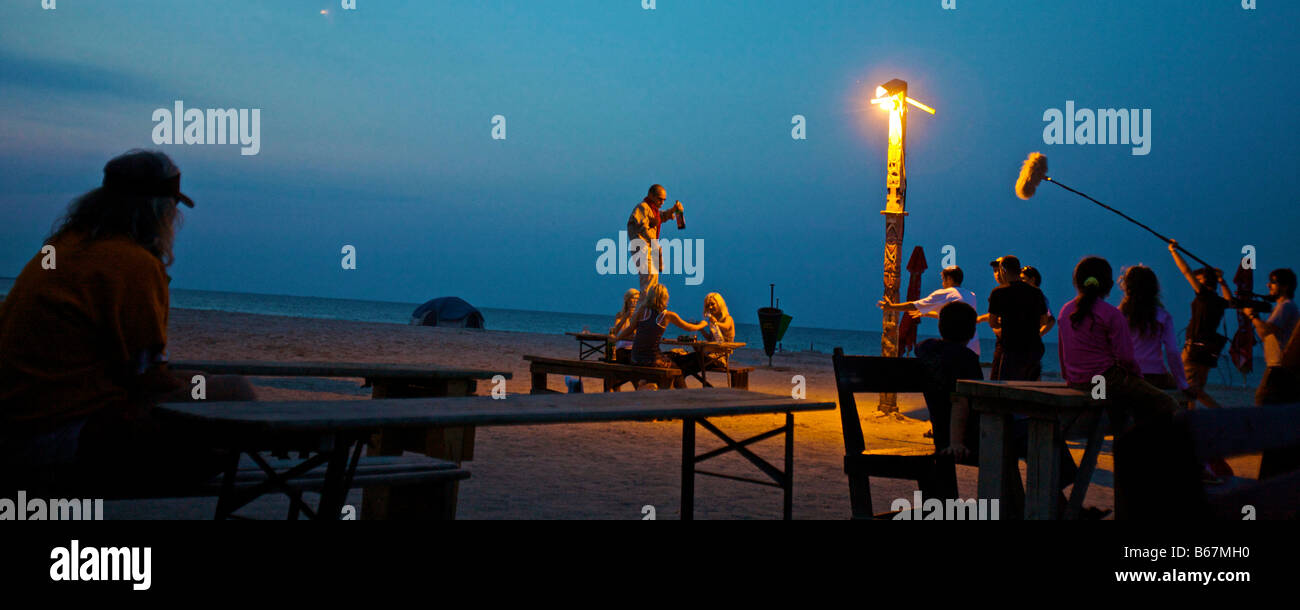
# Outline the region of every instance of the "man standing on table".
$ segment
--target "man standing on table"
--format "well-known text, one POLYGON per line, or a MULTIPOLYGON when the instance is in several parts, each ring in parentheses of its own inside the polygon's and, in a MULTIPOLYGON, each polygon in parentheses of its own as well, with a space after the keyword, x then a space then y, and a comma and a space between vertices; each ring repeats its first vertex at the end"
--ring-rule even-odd
POLYGON ((999 287, 990 292, 988 309, 989 323, 997 336, 991 379, 1007 381, 1037 381, 1041 374, 1041 359, 1044 353, 1044 346, 1041 339, 1045 327, 1052 323, 1043 293, 1021 279, 1021 265, 1017 257, 1008 255, 991 261, 999 287))
POLYGON ((683 209, 680 200, 666 210, 661 209, 666 202, 667 193, 663 186, 656 184, 651 186, 646 197, 634 209, 627 222, 627 232, 640 280, 640 289, 643 295, 651 284, 657 283, 659 270, 661 264, 660 250, 657 244, 662 223, 682 215, 683 209))

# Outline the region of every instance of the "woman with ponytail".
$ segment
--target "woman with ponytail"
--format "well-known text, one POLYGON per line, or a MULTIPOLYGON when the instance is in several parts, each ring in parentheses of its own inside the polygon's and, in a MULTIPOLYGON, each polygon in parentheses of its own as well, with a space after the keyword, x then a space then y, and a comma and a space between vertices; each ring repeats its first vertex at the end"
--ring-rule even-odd
POLYGON ((1063 378, 1073 387, 1098 395, 1097 389, 1105 389, 1100 395, 1133 416, 1138 426, 1168 423, 1178 408, 1177 402, 1144 379, 1135 356, 1134 345, 1128 321, 1119 309, 1105 301, 1114 285, 1111 266, 1104 258, 1086 256, 1075 268, 1073 280, 1079 295, 1062 307, 1059 317, 1059 352, 1063 378))

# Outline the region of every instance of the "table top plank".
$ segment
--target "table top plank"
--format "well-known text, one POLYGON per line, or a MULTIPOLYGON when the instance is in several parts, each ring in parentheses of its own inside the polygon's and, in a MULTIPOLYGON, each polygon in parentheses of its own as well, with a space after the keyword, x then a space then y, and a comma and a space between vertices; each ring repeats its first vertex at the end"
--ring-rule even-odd
MULTIPOLYGON (((664 338, 659 342, 665 345, 688 346, 704 346, 734 350, 745 347, 747 344, 743 342, 695 341, 680 341, 670 338, 664 338)), ((589 332, 566 332, 565 334, 576 338, 583 341, 598 341, 602 340, 613 342, 613 338, 609 335, 605 334, 589 332)))
POLYGON ((582 423, 661 419, 677 419, 830 410, 837 406, 831 402, 816 402, 728 388, 705 388, 664 391, 579 394, 512 394, 500 400, 487 396, 295 402, 228 402, 168 403, 156 407, 161 415, 219 427, 231 427, 247 433, 289 433, 343 431, 388 428, 470 425, 483 426, 582 423))
POLYGON ((1097 406, 1089 393, 1069 387, 1065 382, 1042 382, 958 380, 954 394, 960 396, 977 399, 986 404, 991 401, 1018 402, 1030 402, 1055 408, 1078 409, 1097 406))
MULTIPOLYGON (((953 395, 970 399, 973 408, 977 411, 1037 417, 1071 417, 1085 411, 1105 406, 1107 402, 1103 400, 1094 400, 1090 392, 1071 388, 1063 381, 1040 381, 1036 382, 1014 381, 992 381, 958 380, 953 395)), ((1177 390, 1164 390, 1177 401, 1183 400, 1182 393, 1177 390)))
POLYGON ((499 374, 508 379, 513 376, 509 370, 498 371, 446 366, 434 364, 409 364, 350 362, 264 361, 171 360, 168 365, 173 369, 182 370, 193 369, 215 374, 233 374, 254 376, 309 377, 341 377, 405 379, 490 379, 499 374))

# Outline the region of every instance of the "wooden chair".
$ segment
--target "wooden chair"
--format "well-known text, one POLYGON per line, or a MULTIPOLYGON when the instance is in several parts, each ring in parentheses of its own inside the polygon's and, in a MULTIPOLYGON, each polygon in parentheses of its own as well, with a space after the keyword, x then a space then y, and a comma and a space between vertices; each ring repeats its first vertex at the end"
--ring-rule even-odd
POLYGON ((956 478, 954 462, 949 458, 936 455, 933 444, 919 448, 867 449, 854 394, 869 392, 919 393, 928 389, 928 381, 920 361, 914 358, 891 358, 844 355, 842 348, 834 348, 833 359, 845 447, 844 469, 848 476, 852 516, 856 519, 891 518, 893 513, 873 514, 870 488, 870 477, 916 480, 924 498, 950 499, 956 497, 956 478))

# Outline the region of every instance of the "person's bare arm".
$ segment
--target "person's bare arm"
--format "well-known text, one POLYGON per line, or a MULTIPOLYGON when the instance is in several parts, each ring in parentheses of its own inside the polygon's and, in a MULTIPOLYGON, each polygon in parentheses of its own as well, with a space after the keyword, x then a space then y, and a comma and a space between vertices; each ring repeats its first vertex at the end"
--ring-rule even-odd
POLYGON ((734 329, 735 325, 734 317, 729 316, 726 320, 718 323, 719 329, 725 337, 734 337, 735 333, 734 329))
POLYGON ((682 208, 680 201, 677 201, 674 205, 666 209, 660 211, 661 219, 664 221, 670 220, 676 217, 676 216, 682 208))
POLYGON ((685 330, 693 332, 701 330, 707 326, 707 323, 703 321, 694 324, 681 319, 675 312, 669 311, 664 314, 667 321, 685 330))
MULTIPOLYGON (((983 323, 990 323, 990 315, 986 313, 978 316, 976 320, 976 324, 983 323)), ((937 317, 937 313, 936 315, 935 317, 937 317)))
POLYGON ((634 338, 636 326, 630 323, 615 336, 615 341, 630 340, 634 338))
POLYGON ((1170 240, 1168 248, 1172 256, 1177 267, 1196 293, 1200 293, 1201 285, 1196 279, 1190 268, 1177 249, 1177 244, 1176 240, 1170 240))
POLYGON ((1231 301, 1233 300, 1233 296, 1229 287, 1224 279, 1221 271, 1216 269, 1216 275, 1222 297, 1226 300, 1231 301))
POLYGON ((1044 336, 1050 332, 1054 327, 1057 320, 1049 314, 1043 314, 1040 318, 1040 336, 1044 336))
POLYGON ((1259 317, 1252 308, 1247 308, 1242 310, 1250 319, 1259 337, 1263 339, 1270 335, 1277 334, 1281 329, 1268 321, 1259 317))
POLYGON ((917 308, 914 302, 891 303, 887 298, 879 300, 877 304, 881 309, 888 311, 915 311, 917 308))

